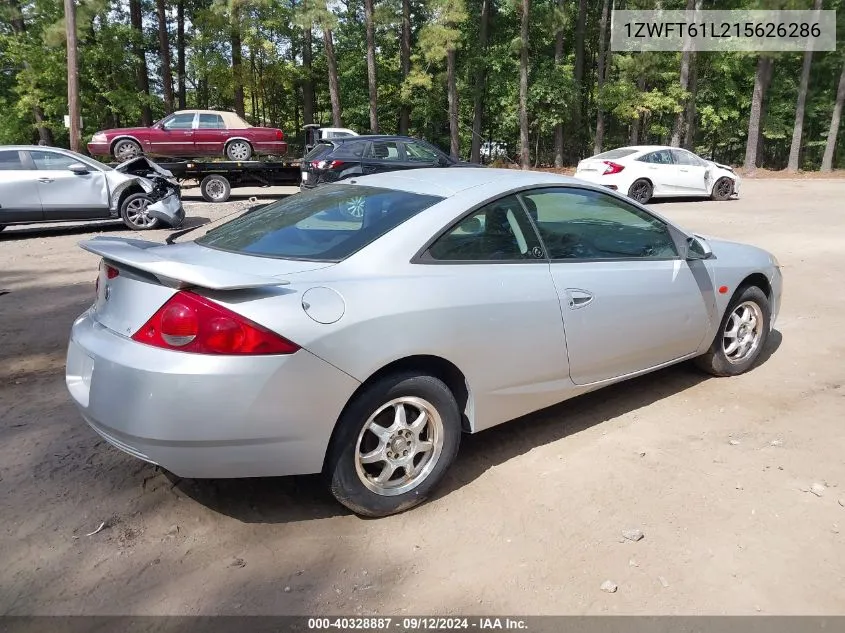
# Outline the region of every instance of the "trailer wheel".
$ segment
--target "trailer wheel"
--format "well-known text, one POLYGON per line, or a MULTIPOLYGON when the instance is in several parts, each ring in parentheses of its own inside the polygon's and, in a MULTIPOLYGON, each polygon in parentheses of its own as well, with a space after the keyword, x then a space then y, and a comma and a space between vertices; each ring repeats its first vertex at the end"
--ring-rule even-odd
POLYGON ((208 202, 224 202, 228 200, 231 190, 231 186, 228 180, 223 176, 219 174, 212 174, 204 177, 200 184, 201 194, 204 200, 208 202))

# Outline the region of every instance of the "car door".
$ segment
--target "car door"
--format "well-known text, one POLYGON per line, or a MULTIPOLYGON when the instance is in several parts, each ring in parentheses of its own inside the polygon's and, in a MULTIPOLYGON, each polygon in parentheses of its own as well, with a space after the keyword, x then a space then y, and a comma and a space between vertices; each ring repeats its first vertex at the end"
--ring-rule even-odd
POLYGON ((428 271, 419 273, 415 281, 415 290, 429 297, 427 307, 452 323, 446 355, 459 367, 485 368, 466 377, 474 394, 476 430, 480 430, 560 401, 564 392, 571 387, 566 357, 565 341, 558 299, 549 271, 549 265, 535 231, 516 197, 510 195, 471 211, 439 236, 415 263, 430 265, 428 271))
POLYGON ((610 194, 589 189, 571 187, 534 190, 521 195, 532 216, 551 260, 550 269, 559 297, 565 332, 571 379, 578 385, 600 382, 658 366, 693 353, 703 340, 714 312, 712 286, 703 262, 690 263, 679 257, 675 229, 638 207, 610 194))
POLYGON ((225 126, 222 115, 211 113, 198 113, 196 129, 193 130, 193 147, 194 155, 201 156, 221 155, 228 135, 228 131, 225 126))
POLYGON ((396 170, 403 168, 403 150, 399 141, 387 139, 375 139, 370 142, 362 161, 362 170, 364 175, 384 172, 396 170))
POLYGON ((20 150, 1 150, 0 155, 0 225, 17 222, 38 221, 43 220, 43 212, 38 190, 37 173, 24 151, 20 150))
POLYGON ((679 195, 705 195, 707 192, 706 181, 706 166, 700 159, 689 152, 681 149, 672 149, 671 152, 674 163, 677 167, 676 184, 679 195))
POLYGON ((662 149, 651 152, 636 159, 639 163, 644 163, 642 170, 642 175, 650 180, 653 186, 653 193, 657 195, 674 195, 678 192, 677 181, 677 170, 672 158, 671 152, 667 149, 662 149))
POLYGON ((193 156, 195 152, 193 136, 194 132, 193 128, 196 113, 176 113, 164 119, 150 129, 150 135, 149 151, 154 154, 166 156, 193 156))
POLYGON ((37 184, 45 220, 61 220, 106 218, 110 217, 108 191, 105 175, 101 170, 75 156, 49 149, 29 150, 29 156, 37 171, 37 184), (83 172, 72 172, 69 167, 75 164, 82 164, 88 169, 83 172))

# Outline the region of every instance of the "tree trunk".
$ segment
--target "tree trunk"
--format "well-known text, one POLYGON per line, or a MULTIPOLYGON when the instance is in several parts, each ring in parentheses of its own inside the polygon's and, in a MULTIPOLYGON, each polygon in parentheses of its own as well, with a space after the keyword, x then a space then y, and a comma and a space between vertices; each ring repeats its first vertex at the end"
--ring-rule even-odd
POLYGON ((81 137, 80 132, 80 113, 77 40, 76 25, 76 13, 75 0, 64 0, 64 7, 66 24, 68 97, 70 126, 70 150, 80 152, 81 137))
POLYGON ((333 125, 336 127, 342 127, 340 96, 337 65, 333 44, 333 36, 330 28, 324 26, 323 31, 324 47, 327 60, 330 98, 332 111, 333 125))
POLYGON ((768 65, 763 82, 763 92, 764 98, 761 105, 760 114, 760 133, 758 137, 758 142, 756 156, 756 167, 761 167, 764 159, 764 137, 763 132, 767 109, 768 105, 768 101, 765 97, 771 84, 773 72, 773 67, 774 59, 772 59, 772 63, 768 65))
POLYGON ((761 55, 758 60, 752 99, 744 163, 744 170, 753 171, 756 166, 759 138, 760 140, 762 105, 765 97, 766 85, 766 77, 773 62, 771 57, 761 55))
POLYGON ((593 152, 594 155, 599 154, 602 150, 605 128, 604 114, 601 101, 601 93, 605 83, 607 71, 609 66, 609 59, 610 55, 607 49, 607 32, 609 8, 610 3, 609 0, 604 0, 602 10, 599 33, 599 49, 597 69, 598 104, 597 109, 597 118, 593 152))
MULTIPOLYGON (((407 79, 410 73, 411 65, 410 59, 411 51, 411 31, 410 0, 402 0, 402 22, 400 48, 400 64, 403 83, 407 79)), ((400 108, 399 131, 399 135, 408 135, 410 126, 410 106, 403 97, 400 108)))
POLYGON ((239 0, 234 1, 231 13, 231 36, 233 88, 234 104, 235 111, 239 117, 245 118, 244 91, 242 65, 242 45, 239 0))
POLYGON ((579 0, 579 4, 575 36, 575 62, 574 71, 575 93, 575 102, 573 110, 570 159, 574 161, 578 159, 581 149, 583 136, 582 123, 583 119, 584 71, 587 0, 579 0))
MULTIPOLYGON (((51 130, 44 125, 44 115, 43 110, 38 104, 32 107, 33 116, 39 136, 39 140, 45 144, 52 146, 54 142, 51 130)), ((25 24, 18 0, 9 0, 10 11, 11 15, 11 25, 14 33, 19 36, 23 36, 26 31, 25 24)), ((24 60, 23 63, 24 70, 28 72, 31 67, 28 61, 24 60)))
POLYGON ((129 0, 131 28, 135 31, 133 39, 133 52, 136 59, 136 83, 138 92, 141 97, 141 112, 142 124, 146 126, 152 125, 152 115, 149 103, 150 94, 148 69, 146 61, 141 6, 141 0, 129 0))
POLYGON ((313 49, 312 25, 309 19, 308 24, 303 27, 303 47, 302 51, 303 69, 305 76, 302 84, 303 94, 303 103, 302 107, 303 117, 303 125, 314 124, 315 97, 314 94, 314 83, 312 71, 313 49))
POLYGON ((186 108, 186 76, 185 69, 186 65, 185 54, 185 25, 184 6, 185 0, 178 0, 177 7, 177 91, 178 107, 181 111, 186 108))
POLYGON ((491 0, 482 0, 480 19, 478 50, 479 58, 479 63, 477 63, 474 94, 473 117, 470 160, 474 163, 481 163, 480 150, 481 146, 483 117, 484 111, 483 102, 486 89, 486 55, 488 39, 491 0))
POLYGON ((840 76, 837 93, 836 100, 831 118, 831 123, 828 134, 824 153, 821 166, 821 171, 826 172, 832 171, 833 160, 834 154, 843 106, 845 102, 845 65, 844 65, 840 76))
POLYGON ((168 35, 165 5, 165 0, 156 0, 156 6, 158 22, 158 35, 160 54, 164 104, 165 112, 169 114, 174 111, 174 100, 171 67, 171 58, 168 35))
MULTIPOLYGON (((802 71, 797 99, 796 108, 795 120, 787 167, 787 171, 794 172, 798 170, 804 119, 807 92, 813 53, 812 48, 808 48, 805 52, 803 62, 802 71)), ((817 11, 821 8, 822 0, 815 0, 813 8, 817 11)))
MULTIPOLYGON (((684 49, 682 53, 679 77, 681 91, 688 92, 689 87, 690 69, 694 52, 691 49, 691 41, 687 38, 684 43, 684 49)), ((685 121, 685 116, 688 102, 690 98, 687 94, 684 98, 681 108, 675 115, 670 145, 673 147, 680 147, 684 133, 685 121)), ((694 11, 697 3, 700 4, 701 0, 687 0, 686 7, 687 12, 694 11)))
POLYGON ((529 130, 527 106, 528 88, 529 25, 530 5, 530 0, 522 0, 521 5, 522 12, 521 19, 520 73, 519 78, 519 113, 520 135, 520 160, 522 169, 529 169, 530 165, 529 130))
MULTIPOLYGON (((564 129, 563 122, 559 122, 555 125, 554 152, 554 165, 558 168, 562 167, 564 162, 564 129)), ((555 67, 559 67, 563 62, 564 36, 563 26, 561 24, 556 32, 555 37, 554 60, 555 67)), ((566 0, 558 0, 557 8, 561 13, 564 11, 566 0)))
POLYGON ((460 144, 458 122, 458 97, 456 81, 456 52, 453 43, 447 50, 447 84, 448 110, 450 134, 450 155, 457 161, 460 156, 460 144))
POLYGON ((370 129, 373 134, 379 134, 378 115, 377 111, 378 101, 378 92, 375 49, 375 32, 373 12, 373 0, 364 0, 366 43, 366 54, 369 100, 370 129))
POLYGON ((694 151, 694 146, 696 130, 696 106, 695 101, 697 92, 698 76, 698 60, 695 52, 691 54, 690 67, 690 74, 688 91, 689 97, 686 103, 685 124, 683 143, 683 147, 690 151, 694 151))

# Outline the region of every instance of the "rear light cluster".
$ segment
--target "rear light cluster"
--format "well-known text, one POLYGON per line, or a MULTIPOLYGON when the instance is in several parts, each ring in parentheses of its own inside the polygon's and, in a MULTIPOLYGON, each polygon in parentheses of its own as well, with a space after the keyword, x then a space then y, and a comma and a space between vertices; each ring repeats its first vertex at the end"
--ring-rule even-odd
POLYGON ((330 170, 343 165, 345 162, 338 160, 315 160, 310 163, 312 168, 320 170, 330 170))
POLYGON ((603 161, 607 166, 604 171, 602 175, 609 175, 616 174, 620 172, 624 169, 624 166, 614 162, 610 161, 603 161))
POLYGON ((220 355, 248 355, 291 354, 300 349, 298 345, 223 307, 197 294, 187 291, 180 291, 171 297, 131 338, 136 341, 156 347, 190 353, 220 355))
POLYGON ((276 136, 276 140, 280 141, 284 139, 284 135, 282 131, 283 130, 277 129, 275 130, 276 136))
MULTIPOLYGON (((116 278, 119 274, 119 270, 114 267, 101 262, 101 268, 104 268, 106 272, 107 278, 109 280, 116 278)), ((99 282, 100 278, 99 273, 95 281, 95 295, 99 297, 99 282)))

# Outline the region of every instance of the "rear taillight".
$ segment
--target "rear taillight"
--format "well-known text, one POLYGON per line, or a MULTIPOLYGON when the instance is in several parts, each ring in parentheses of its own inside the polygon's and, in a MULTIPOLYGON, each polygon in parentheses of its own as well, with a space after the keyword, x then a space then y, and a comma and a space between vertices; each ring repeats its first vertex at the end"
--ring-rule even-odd
POLYGON ((324 170, 330 170, 343 165, 345 161, 335 160, 321 160, 317 161, 311 161, 311 167, 315 169, 324 170))
MULTIPOLYGON (((111 280, 119 276, 119 270, 116 268, 106 264, 104 261, 101 261, 100 268, 106 270, 107 279, 111 280)), ((95 281, 95 295, 99 295, 99 277, 99 273, 95 281)))
POLYGON ((135 341, 161 348, 200 354, 235 355, 291 354, 300 349, 298 345, 223 307, 199 295, 186 291, 180 291, 171 297, 131 338, 135 341))
POLYGON ((602 175, 609 175, 616 174, 620 172, 624 169, 624 166, 614 162, 610 161, 603 161, 607 166, 602 175))
POLYGON ((284 139, 284 135, 282 131, 280 129, 276 129, 275 131, 276 135, 276 140, 278 140, 280 141, 284 139))

